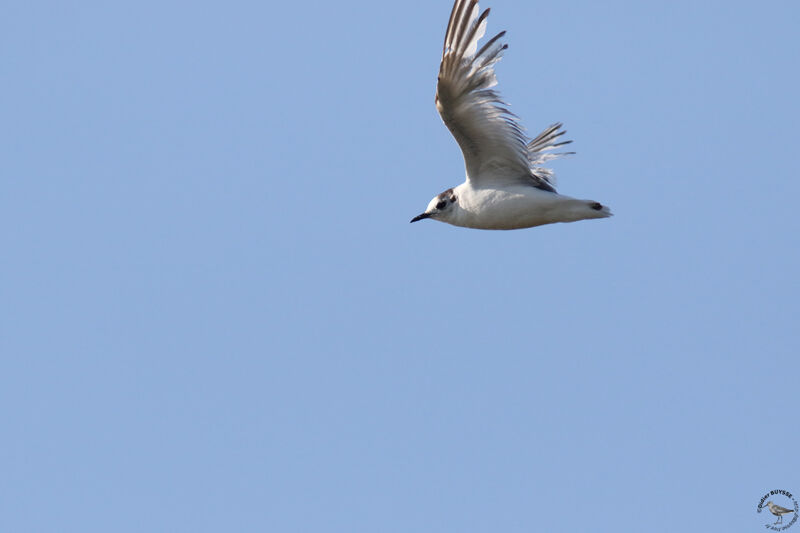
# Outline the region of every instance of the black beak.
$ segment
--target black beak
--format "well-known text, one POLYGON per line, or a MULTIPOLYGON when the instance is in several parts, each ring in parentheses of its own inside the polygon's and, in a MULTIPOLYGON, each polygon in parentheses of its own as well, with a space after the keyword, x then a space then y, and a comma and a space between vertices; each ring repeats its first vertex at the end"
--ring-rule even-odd
POLYGON ((410 223, 413 223, 423 219, 429 218, 431 215, 432 214, 424 213, 423 213, 411 219, 410 223))

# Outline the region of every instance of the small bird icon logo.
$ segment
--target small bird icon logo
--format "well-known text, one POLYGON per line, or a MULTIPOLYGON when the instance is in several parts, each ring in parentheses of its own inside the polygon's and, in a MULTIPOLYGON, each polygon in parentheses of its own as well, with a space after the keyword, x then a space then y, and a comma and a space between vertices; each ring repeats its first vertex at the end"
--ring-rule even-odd
POLYGON ((787 509, 781 506, 777 505, 768 500, 767 505, 770 511, 773 515, 778 516, 778 520, 774 523, 776 524, 783 523, 783 515, 790 514, 796 512, 793 510, 787 509))

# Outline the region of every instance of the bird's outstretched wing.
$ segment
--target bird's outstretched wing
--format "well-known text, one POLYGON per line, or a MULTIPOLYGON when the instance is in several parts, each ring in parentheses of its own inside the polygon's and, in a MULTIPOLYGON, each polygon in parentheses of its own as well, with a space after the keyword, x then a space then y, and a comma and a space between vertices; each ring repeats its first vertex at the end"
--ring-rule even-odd
POLYGON ((508 46, 501 41, 506 32, 499 33, 478 49, 478 40, 484 36, 489 8, 479 14, 478 0, 455 0, 445 38, 436 94, 436 105, 442 119, 461 147, 465 161, 467 179, 477 184, 482 181, 496 180, 526 183, 552 192, 551 173, 548 169, 540 169, 537 165, 557 155, 541 153, 564 143, 554 143, 563 132, 559 132, 560 124, 549 128, 529 144, 517 117, 510 111, 493 88, 497 83, 494 71, 494 65, 508 46))

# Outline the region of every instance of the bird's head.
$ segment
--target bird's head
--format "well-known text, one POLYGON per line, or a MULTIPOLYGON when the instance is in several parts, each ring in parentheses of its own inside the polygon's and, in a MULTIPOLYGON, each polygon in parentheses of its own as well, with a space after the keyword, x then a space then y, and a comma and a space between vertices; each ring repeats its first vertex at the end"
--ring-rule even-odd
POLYGON ((452 189, 448 189, 435 197, 430 201, 425 211, 411 220, 412 223, 427 218, 431 218, 442 221, 446 221, 454 214, 457 203, 457 198, 452 189))

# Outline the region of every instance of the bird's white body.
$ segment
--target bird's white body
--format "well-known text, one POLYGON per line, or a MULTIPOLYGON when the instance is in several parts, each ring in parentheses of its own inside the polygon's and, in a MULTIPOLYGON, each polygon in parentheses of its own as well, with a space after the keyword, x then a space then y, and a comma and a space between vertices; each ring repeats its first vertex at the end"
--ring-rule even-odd
POLYGON ((446 32, 436 92, 436 106, 444 122, 460 146, 465 160, 466 182, 434 197, 424 213, 414 218, 412 222, 428 218, 463 227, 493 230, 519 229, 559 222, 568 222, 612 216, 609 208, 591 200, 580 200, 558 194, 555 189, 552 171, 542 165, 546 162, 568 154, 551 151, 571 142, 560 139, 564 132, 559 124, 553 124, 531 141, 527 138, 517 118, 507 107, 493 88, 496 84, 494 65, 507 47, 502 40, 506 32, 501 32, 478 48, 478 42, 484 36, 489 10, 479 13, 478 0, 455 0, 446 32))
POLYGON ((571 222, 587 219, 609 217, 610 213, 607 207, 596 209, 590 206, 599 205, 592 201, 576 199, 530 186, 517 184, 500 187, 486 186, 474 187, 468 180, 452 190, 458 200, 457 204, 436 219, 460 227, 491 230, 506 230, 526 228, 560 222, 571 222))

